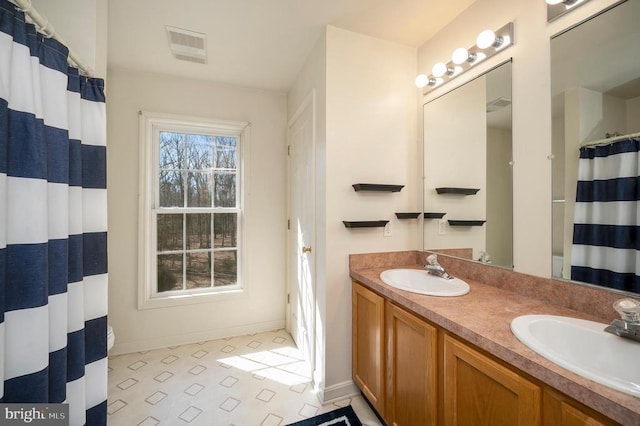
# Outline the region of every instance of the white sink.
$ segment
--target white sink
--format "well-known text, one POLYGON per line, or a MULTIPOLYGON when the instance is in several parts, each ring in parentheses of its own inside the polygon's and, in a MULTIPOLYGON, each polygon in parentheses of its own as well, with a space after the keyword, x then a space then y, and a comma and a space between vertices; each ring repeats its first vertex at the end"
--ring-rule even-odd
POLYGON ((579 375, 604 385, 635 396, 640 397, 640 343, 608 333, 603 331, 607 324, 567 317, 548 315, 525 315, 515 318, 511 323, 511 330, 520 341, 545 358, 579 375))
POLYGON ((435 276, 428 273, 424 270, 414 269, 391 269, 381 272, 380 277, 383 282, 393 287, 415 293, 434 296, 459 296, 468 293, 470 289, 468 284, 459 278, 447 279, 435 276))

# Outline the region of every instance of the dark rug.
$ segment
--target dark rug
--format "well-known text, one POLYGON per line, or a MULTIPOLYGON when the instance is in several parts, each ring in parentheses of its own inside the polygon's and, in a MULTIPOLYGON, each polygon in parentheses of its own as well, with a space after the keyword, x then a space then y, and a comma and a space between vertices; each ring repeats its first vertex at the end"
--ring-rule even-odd
POLYGON ((288 426, 362 426, 362 424, 357 417, 351 406, 349 405, 311 418, 287 425, 288 426))

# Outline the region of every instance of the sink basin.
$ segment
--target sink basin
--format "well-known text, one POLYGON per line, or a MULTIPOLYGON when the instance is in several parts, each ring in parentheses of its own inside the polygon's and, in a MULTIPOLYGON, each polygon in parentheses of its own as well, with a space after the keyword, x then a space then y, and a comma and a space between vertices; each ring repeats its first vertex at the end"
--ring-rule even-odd
POLYGON ((447 279, 435 276, 428 273, 424 270, 414 269, 391 269, 381 272, 380 277, 383 282, 393 287, 415 293, 434 296, 459 296, 468 293, 470 289, 468 284, 459 278, 447 279))
POLYGON ((545 358, 579 375, 604 385, 640 398, 640 343, 613 335, 603 331, 607 324, 567 317, 548 315, 525 315, 515 318, 511 323, 511 330, 520 341, 545 358))

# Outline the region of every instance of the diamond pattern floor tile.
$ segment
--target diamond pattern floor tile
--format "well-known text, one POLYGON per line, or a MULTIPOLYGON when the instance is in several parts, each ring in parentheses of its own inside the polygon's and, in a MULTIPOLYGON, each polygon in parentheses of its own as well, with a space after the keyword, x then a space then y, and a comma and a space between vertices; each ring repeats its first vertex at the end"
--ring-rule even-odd
POLYGON ((198 417, 202 412, 202 410, 196 407, 191 406, 188 408, 182 413, 178 416, 178 418, 188 423, 190 423, 198 417))
POLYGON ((153 417, 150 416, 146 418, 141 422, 136 425, 138 426, 154 426, 160 424, 160 421, 157 419, 153 417))
POLYGON ((157 391, 144 400, 151 405, 154 405, 161 401, 166 397, 168 396, 167 394, 161 391, 157 391))

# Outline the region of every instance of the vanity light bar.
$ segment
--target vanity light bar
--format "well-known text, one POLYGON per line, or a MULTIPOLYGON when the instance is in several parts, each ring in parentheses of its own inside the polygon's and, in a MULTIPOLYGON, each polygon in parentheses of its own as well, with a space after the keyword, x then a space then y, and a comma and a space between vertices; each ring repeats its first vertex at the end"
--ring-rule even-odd
POLYGON ((589 1, 590 0, 545 0, 547 4, 547 21, 550 22, 565 14, 569 12, 573 9, 589 1))
POLYGON ((447 63, 440 62, 434 65, 431 71, 431 75, 420 74, 416 78, 415 84, 419 88, 424 88, 423 95, 460 75, 478 63, 489 58, 513 44, 513 23, 510 22, 496 31, 487 30, 483 31, 479 34, 475 45, 468 49, 460 48, 454 50, 450 61, 447 63))

